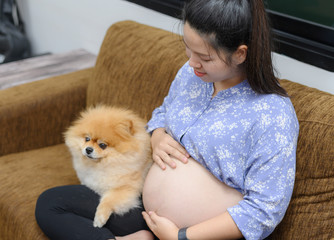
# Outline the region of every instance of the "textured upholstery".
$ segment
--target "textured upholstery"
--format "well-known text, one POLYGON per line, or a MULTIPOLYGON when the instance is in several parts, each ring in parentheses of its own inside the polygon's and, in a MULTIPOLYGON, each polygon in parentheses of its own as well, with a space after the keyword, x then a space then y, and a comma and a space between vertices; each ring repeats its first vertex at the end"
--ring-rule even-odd
MULTIPOLYGON (((70 154, 62 142, 62 133, 81 109, 86 106, 102 103, 125 106, 135 110, 148 120, 153 109, 161 104, 177 71, 186 60, 180 36, 133 22, 125 21, 113 25, 107 32, 94 68, 32 83, 0 91, 0 154, 0 240, 19 239, 35 240, 46 239, 36 224, 34 217, 34 208, 37 197, 44 190, 54 186, 79 183, 71 165, 70 154)), ((296 182, 292 200, 285 217, 270 239, 334 239, 334 148, 333 144, 334 134, 334 96, 287 80, 281 80, 282 84, 290 94, 300 122, 300 136, 298 141, 296 182)))
POLYGON ((126 21, 117 24, 110 28, 105 38, 100 51, 93 74, 94 81, 90 81, 88 89, 87 104, 90 105, 103 102, 108 104, 125 106, 135 110, 147 119, 150 118, 153 109, 161 104, 164 96, 167 95, 170 84, 174 78, 178 70, 186 61, 186 57, 181 36, 172 33, 138 24, 133 24, 133 22, 126 21))
POLYGON ((45 189, 61 185, 75 184, 79 184, 70 160, 70 154, 64 144, 59 144, 53 146, 14 154, 10 154, 0 158, 0 179, 1 183, 0 188, 0 240, 12 240, 17 239, 34 240, 47 239, 38 226, 34 218, 35 205, 38 195, 45 189))
POLYGON ((300 129, 297 150, 297 160, 295 185, 292 200, 285 217, 280 226, 275 230, 274 239, 329 239, 334 238, 334 137, 334 96, 299 84, 283 80, 281 85, 286 88, 294 105, 300 125, 300 129))
POLYGON ((61 143, 63 139, 62 134, 63 129, 73 120, 74 114, 83 109, 85 106, 87 84, 91 74, 91 68, 73 73, 51 78, 44 80, 16 86, 5 90, 1 90, 0 95, 0 156, 11 153, 19 152, 56 144, 61 143))

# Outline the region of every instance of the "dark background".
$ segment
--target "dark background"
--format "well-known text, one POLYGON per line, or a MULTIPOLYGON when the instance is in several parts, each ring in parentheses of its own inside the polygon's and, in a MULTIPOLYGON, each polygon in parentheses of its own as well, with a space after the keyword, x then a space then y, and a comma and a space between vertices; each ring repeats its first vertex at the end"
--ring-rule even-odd
MULTIPOLYGON (((273 29, 275 44, 275 52, 291 57, 298 60, 324 69, 329 71, 334 72, 334 0, 266 0, 265 3, 269 17, 270 17, 273 29)), ((129 1, 173 17, 180 18, 183 5, 186 0, 127 0, 129 1)))

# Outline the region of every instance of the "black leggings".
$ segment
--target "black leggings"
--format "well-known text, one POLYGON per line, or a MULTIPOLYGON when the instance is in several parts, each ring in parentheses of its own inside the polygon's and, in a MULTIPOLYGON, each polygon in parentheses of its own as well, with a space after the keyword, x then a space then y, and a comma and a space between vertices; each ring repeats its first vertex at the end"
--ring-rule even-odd
POLYGON ((100 196, 88 188, 82 185, 72 185, 53 188, 42 193, 37 201, 35 213, 36 219, 38 224, 43 231, 50 239, 61 240, 84 239, 91 240, 100 240, 113 239, 117 236, 122 236, 130 234, 140 230, 149 230, 149 229, 144 220, 141 213, 145 209, 141 206, 140 208, 134 208, 124 215, 121 216, 112 214, 104 227, 100 228, 95 228, 93 225, 93 221, 100 196))

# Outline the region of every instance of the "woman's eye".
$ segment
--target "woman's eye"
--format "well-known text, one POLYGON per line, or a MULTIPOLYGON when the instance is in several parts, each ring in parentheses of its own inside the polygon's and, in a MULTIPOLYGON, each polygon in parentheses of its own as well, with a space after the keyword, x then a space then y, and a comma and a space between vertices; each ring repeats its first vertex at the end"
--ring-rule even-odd
POLYGON ((90 139, 89 137, 85 137, 85 141, 87 142, 91 140, 90 139))
POLYGON ((201 58, 202 61, 207 62, 211 61, 211 58, 201 58))
POLYGON ((99 147, 104 150, 105 149, 107 148, 107 145, 103 143, 101 143, 100 142, 99 147))

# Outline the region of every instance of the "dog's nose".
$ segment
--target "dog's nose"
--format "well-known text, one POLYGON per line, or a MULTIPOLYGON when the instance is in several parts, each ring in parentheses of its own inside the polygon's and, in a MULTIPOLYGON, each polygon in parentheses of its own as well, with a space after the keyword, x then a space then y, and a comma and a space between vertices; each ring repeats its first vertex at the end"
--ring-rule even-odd
POLYGON ((91 147, 87 147, 86 149, 86 153, 89 154, 93 152, 95 150, 91 147))

